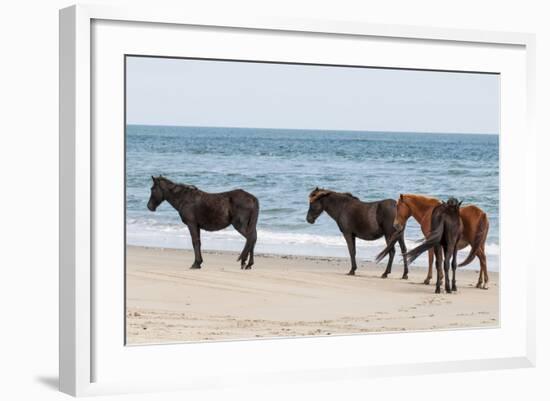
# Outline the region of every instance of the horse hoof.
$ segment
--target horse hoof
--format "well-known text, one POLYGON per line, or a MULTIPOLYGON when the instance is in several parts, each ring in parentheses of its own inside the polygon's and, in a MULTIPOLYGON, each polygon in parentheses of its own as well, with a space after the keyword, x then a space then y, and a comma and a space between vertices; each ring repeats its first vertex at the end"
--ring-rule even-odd
POLYGON ((200 269, 201 267, 201 266, 197 264, 193 264, 190 268, 191 269, 200 269))
POLYGON ((352 276, 356 275, 355 274, 355 272, 353 271, 351 271, 347 273, 347 275, 352 276))
POLYGON ((408 275, 403 275, 402 278, 404 280, 408 280, 408 275))
POLYGON ((480 288, 481 289, 482 288, 482 284, 483 283, 479 282, 476 284, 476 288, 480 288))
POLYGON ((436 294, 440 294, 441 292, 440 288, 436 288, 435 291, 436 294))
POLYGON ((453 293, 452 292, 451 289, 446 289, 445 292, 449 294, 453 293))
POLYGON ((429 279, 425 279, 423 283, 426 285, 429 285, 431 280, 429 279))
POLYGON ((385 279, 389 276, 385 273, 381 275, 382 280, 383 279, 385 279))

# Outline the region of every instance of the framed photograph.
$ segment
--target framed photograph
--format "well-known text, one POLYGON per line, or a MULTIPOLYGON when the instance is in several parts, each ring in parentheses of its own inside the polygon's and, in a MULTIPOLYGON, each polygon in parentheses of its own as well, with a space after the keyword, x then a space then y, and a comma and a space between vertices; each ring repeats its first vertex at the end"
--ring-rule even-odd
POLYGON ((60 386, 62 391, 77 395, 231 386, 246 382, 271 383, 532 366, 534 362, 534 254, 525 232, 533 231, 537 213, 530 201, 535 191, 534 133, 531 128, 534 40, 532 35, 339 22, 284 19, 231 20, 221 16, 75 5, 60 12, 60 386))

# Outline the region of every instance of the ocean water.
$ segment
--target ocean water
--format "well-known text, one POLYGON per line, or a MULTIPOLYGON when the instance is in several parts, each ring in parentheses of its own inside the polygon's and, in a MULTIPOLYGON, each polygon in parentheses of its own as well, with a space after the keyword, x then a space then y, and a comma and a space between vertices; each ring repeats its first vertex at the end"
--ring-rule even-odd
MULTIPOLYGON (((499 270, 499 135, 483 135, 262 129, 156 126, 128 125, 126 140, 127 244, 192 249, 187 227, 182 224, 176 211, 165 202, 153 214, 146 206, 150 194, 151 176, 160 174, 180 183, 192 184, 207 192, 218 192, 241 188, 255 195, 261 201, 256 252, 327 256, 348 256, 346 244, 334 221, 325 213, 312 226, 305 221, 308 208, 308 193, 317 186, 343 192, 350 192, 364 201, 397 198, 400 193, 421 193, 444 199, 454 196, 468 204, 472 203, 482 208, 489 215, 490 227, 486 248, 490 270, 499 270)), ((241 251, 245 240, 230 227, 215 233, 201 232, 203 249, 241 251)), ((371 260, 384 246, 384 239, 368 242, 357 240, 358 261, 371 260)), ((418 224, 410 218, 406 232, 407 246, 413 248, 422 237, 418 224)), ((413 266, 425 266, 427 259, 424 254, 413 266)), ((460 252, 460 261, 468 254, 468 248, 460 252)), ((468 267, 479 268, 477 260, 468 267)), ((398 251, 396 262, 402 261, 398 251)))

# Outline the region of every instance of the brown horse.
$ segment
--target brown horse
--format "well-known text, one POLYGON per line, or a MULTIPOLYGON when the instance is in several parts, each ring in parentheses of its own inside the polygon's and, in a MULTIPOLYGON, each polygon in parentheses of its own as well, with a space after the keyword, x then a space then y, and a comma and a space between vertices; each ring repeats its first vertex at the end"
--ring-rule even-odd
MULTIPOLYGON (((480 264, 480 270, 477 288, 487 289, 489 279, 487 269, 487 264, 485 252, 485 243, 489 228, 489 223, 488 218, 485 212, 476 206, 472 205, 461 207, 459 211, 463 226, 463 232, 458 245, 458 249, 462 249, 469 245, 472 247, 470 253, 467 257, 459 266, 464 266, 472 262, 475 257, 478 257, 480 264)), ((408 219, 412 216, 419 224, 423 233, 426 238, 430 235, 431 229, 432 213, 435 207, 441 204, 440 200, 434 198, 421 195, 409 194, 401 194, 397 203, 397 210, 394 222, 394 227, 398 230, 403 230, 408 219)), ((429 267, 428 274, 424 282, 425 284, 429 284, 432 277, 434 254, 434 249, 429 249, 429 267)))

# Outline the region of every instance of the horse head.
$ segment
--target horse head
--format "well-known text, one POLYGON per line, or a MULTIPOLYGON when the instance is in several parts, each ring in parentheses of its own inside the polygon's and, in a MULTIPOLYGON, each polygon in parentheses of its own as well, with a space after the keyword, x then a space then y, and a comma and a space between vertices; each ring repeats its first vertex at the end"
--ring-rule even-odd
POLYGON ((445 204, 448 208, 454 210, 458 212, 462 203, 462 201, 457 201, 459 200, 453 197, 450 197, 445 204))
POLYGON ((321 189, 317 187, 310 193, 309 198, 309 207, 308 212, 306 217, 306 221, 311 224, 315 223, 316 219, 321 215, 324 210, 321 200, 323 198, 332 192, 324 189, 321 189))
POLYGON ((411 217, 412 213, 411 209, 408 205, 406 201, 406 197, 401 193, 397 203, 396 210, 396 214, 394 219, 393 226, 396 231, 400 231, 403 230, 408 219, 411 217))
POLYGON ((165 200, 163 188, 162 190, 161 186, 161 182, 163 178, 162 176, 156 177, 152 176, 153 184, 151 188, 151 194, 147 206, 149 210, 154 212, 159 205, 165 200))

